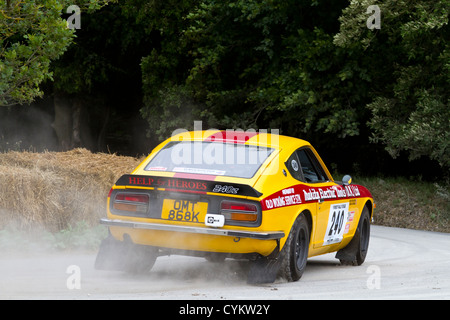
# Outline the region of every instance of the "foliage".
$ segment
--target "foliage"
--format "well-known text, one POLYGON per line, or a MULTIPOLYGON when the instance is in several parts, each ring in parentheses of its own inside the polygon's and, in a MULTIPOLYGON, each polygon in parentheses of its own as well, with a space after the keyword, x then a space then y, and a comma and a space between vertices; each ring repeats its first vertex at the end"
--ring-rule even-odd
POLYGON ((75 222, 75 225, 69 225, 68 228, 53 233, 47 232, 45 237, 52 249, 63 250, 75 249, 92 250, 97 250, 101 242, 108 234, 107 228, 101 225, 91 226, 83 220, 75 222))
POLYGON ((388 152, 395 157, 402 151, 406 151, 411 159, 416 159, 424 155, 439 162, 442 167, 450 168, 450 90, 450 42, 449 15, 450 1, 426 0, 403 1, 391 0, 378 1, 382 16, 381 30, 373 32, 365 28, 366 9, 370 1, 354 1, 345 9, 341 18, 341 32, 335 36, 335 43, 346 50, 353 50, 359 52, 372 62, 368 71, 371 76, 370 88, 372 101, 366 105, 372 115, 369 121, 369 126, 373 130, 372 141, 384 143, 388 152))
POLYGON ((61 16, 62 12, 70 5, 77 4, 83 9, 93 11, 105 4, 108 0, 83 0, 79 1, 63 0, 8 0, 0 2, 0 106, 29 103, 43 94, 40 85, 45 79, 52 79, 52 73, 50 69, 50 63, 62 55, 73 40, 75 36, 74 30, 67 28, 67 23, 61 16))
MULTIPOLYGON (((155 55, 143 63, 143 77, 155 77, 162 68, 166 73, 179 76, 169 82, 161 81, 166 86, 181 86, 191 93, 191 101, 199 117, 211 127, 226 128, 230 127, 255 128, 264 126, 277 127, 293 135, 305 134, 312 130, 335 133, 342 137, 358 134, 359 119, 365 111, 357 108, 358 102, 364 98, 364 88, 358 85, 359 81, 347 82, 347 73, 358 73, 363 80, 366 75, 358 64, 345 65, 341 52, 336 52, 330 32, 337 31, 337 20, 340 10, 344 8, 345 1, 275 1, 267 0, 251 1, 230 0, 221 2, 203 1, 192 7, 181 21, 185 23, 181 39, 176 41, 182 45, 177 46, 169 39, 163 43, 167 46, 175 46, 180 50, 169 59, 165 56, 157 60, 155 55), (180 56, 188 54, 191 59, 184 63, 185 72, 170 72, 174 64, 167 63, 176 59, 180 56)), ((151 131, 158 130, 166 135, 170 133, 159 129, 158 125, 165 126, 166 118, 152 114, 148 110, 155 110, 155 105, 164 106, 163 90, 156 99, 149 94, 143 113, 151 123, 151 131)), ((156 78, 150 82, 144 82, 144 88, 156 82, 156 78)), ((157 114, 168 116, 165 111, 157 114)))
POLYGON ((133 67, 140 72, 139 67, 130 65, 129 60, 134 62, 133 53, 140 54, 140 50, 135 48, 146 48, 143 26, 135 22, 135 18, 126 13, 122 3, 112 5, 100 8, 94 12, 83 14, 81 30, 77 30, 77 40, 72 42, 63 56, 52 64, 55 81, 54 85, 57 90, 68 94, 97 95, 107 87, 115 86, 115 78, 130 78, 129 73, 137 79, 140 75, 134 73, 133 67))
POLYGON ((450 67, 448 11, 450 0, 351 0, 280 0, 170 0, 166 1, 125 0, 98 11, 109 0, 34 0, 28 1, 8 0, 0 5, 0 105, 29 102, 42 93, 40 85, 44 79, 55 79, 55 88, 68 94, 91 97, 91 101, 103 101, 104 108, 92 104, 99 119, 107 108, 120 124, 129 105, 140 103, 141 95, 136 88, 142 85, 143 105, 140 112, 148 124, 148 134, 154 138, 154 143, 168 136, 177 128, 191 129, 195 120, 203 120, 203 128, 278 128, 285 134, 302 137, 316 143, 334 141, 335 147, 356 144, 353 153, 362 154, 383 145, 393 157, 406 154, 412 159, 428 158, 437 162, 444 168, 450 167, 449 136, 450 119, 449 96, 450 67), (82 29, 75 32, 66 28, 61 13, 70 4, 79 4, 84 12, 96 12, 83 20, 82 29), (378 4, 381 10, 381 30, 369 30, 366 23, 369 16, 367 7, 378 4), (369 137, 374 144, 368 148, 369 137))
MULTIPOLYGON (((182 1, 182 9, 172 10, 169 5, 164 6, 164 19, 157 17, 151 28, 154 33, 161 29, 161 46, 143 59, 142 67, 145 97, 145 105, 141 112, 150 125, 150 132, 167 137, 176 126, 190 128, 192 116, 204 121, 209 127, 221 128, 238 127, 244 128, 277 127, 287 134, 309 138, 317 134, 328 134, 341 139, 371 132, 371 142, 384 144, 393 157, 406 150, 412 160, 425 155, 447 168, 449 164, 449 57, 448 0, 378 1, 381 11, 381 30, 369 30, 366 23, 370 15, 366 9, 375 2, 366 0, 344 1, 292 1, 255 0, 197 1, 182 1)), ((156 3, 146 9, 156 9, 156 3)), ((363 138, 359 143, 368 143, 363 138)))
POLYGON ((416 176, 407 178, 405 177, 377 177, 353 176, 355 183, 363 185, 369 189, 373 196, 377 205, 375 210, 374 219, 374 224, 395 227, 442 232, 450 232, 450 186, 447 181, 441 181, 438 183, 427 182, 416 176))
POLYGON ((53 0, 43 1, 13 1, 1 2, 0 11, 0 105, 9 105, 30 102, 37 96, 43 95, 38 85, 44 80, 52 77, 49 67, 51 61, 62 54, 74 36, 74 31, 66 28, 66 22, 59 16, 63 8, 62 3, 53 0))
POLYGON ((82 220, 78 220, 74 225, 70 225, 66 228, 55 232, 51 232, 42 228, 35 226, 32 232, 24 230, 12 223, 0 230, 0 249, 3 254, 8 253, 20 253, 34 254, 39 253, 75 250, 92 251, 97 250, 101 242, 107 235, 107 228, 101 225, 91 226, 82 220))
POLYGON ((144 106, 141 110, 141 115, 149 124, 148 135, 154 139, 153 144, 167 137, 178 127, 188 128, 187 125, 192 124, 192 116, 197 113, 192 109, 196 103, 190 89, 186 87, 184 80, 187 76, 191 60, 189 56, 189 47, 182 35, 183 30, 187 27, 188 22, 185 18, 189 11, 197 5, 198 0, 180 0, 159 1, 131 0, 127 4, 129 14, 136 17, 137 21, 146 26, 145 31, 151 40, 153 47, 149 53, 143 57, 141 63, 143 92, 144 96, 144 106))

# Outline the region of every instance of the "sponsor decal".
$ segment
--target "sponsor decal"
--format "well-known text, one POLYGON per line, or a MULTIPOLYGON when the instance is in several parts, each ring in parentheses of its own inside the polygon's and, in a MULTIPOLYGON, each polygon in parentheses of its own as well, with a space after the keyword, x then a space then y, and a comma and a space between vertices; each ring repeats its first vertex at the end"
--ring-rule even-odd
POLYGON ((363 187, 355 185, 351 185, 345 186, 337 185, 325 187, 310 187, 299 184, 282 190, 275 193, 262 200, 261 202, 263 210, 267 210, 304 203, 321 200, 335 200, 359 197, 371 197, 370 193, 363 187))
POLYGON ((321 188, 323 187, 313 188, 306 188, 303 190, 304 201, 310 201, 322 199, 336 199, 361 196, 359 191, 358 186, 354 185, 344 186, 335 186, 327 187, 321 188))
POLYGON ((288 206, 301 204, 302 200, 300 194, 299 186, 294 186, 282 190, 261 201, 262 206, 263 210, 268 210, 288 206))
POLYGON ((146 168, 146 170, 151 171, 167 171, 167 168, 165 167, 159 166, 155 166, 157 167, 150 167, 146 168))
POLYGON ((238 194, 239 190, 240 189, 230 185, 224 185, 216 184, 213 189, 212 192, 219 193, 234 194, 238 194))
POLYGON ((116 186, 135 186, 139 187, 162 188, 166 190, 171 190, 184 192, 205 193, 209 192, 213 193, 228 194, 255 197, 260 197, 262 194, 248 185, 238 184, 231 184, 223 185, 213 181, 205 181, 193 179, 151 176, 129 175, 124 175, 116 182, 116 186))
POLYGON ((225 222, 225 218, 223 215, 213 214, 206 214, 205 219, 205 225, 213 227, 223 227, 225 222))
POLYGON ((348 233, 350 229, 350 223, 347 223, 345 227, 344 234, 348 234, 348 233))
MULTIPOLYGON (((349 211, 348 214, 347 221, 345 227, 344 234, 348 234, 348 231, 349 233, 351 223, 354 221, 355 211, 349 211)), ((350 206, 352 205, 351 202, 353 201, 350 201, 350 206)))
POLYGON ((355 211, 352 211, 348 212, 348 222, 353 222, 355 213, 355 211))
POLYGON ((146 176, 128 175, 123 175, 116 183, 116 185, 124 185, 137 186, 159 188, 170 188, 186 190, 207 191, 207 182, 203 181, 190 180, 184 179, 177 179, 161 177, 146 176))

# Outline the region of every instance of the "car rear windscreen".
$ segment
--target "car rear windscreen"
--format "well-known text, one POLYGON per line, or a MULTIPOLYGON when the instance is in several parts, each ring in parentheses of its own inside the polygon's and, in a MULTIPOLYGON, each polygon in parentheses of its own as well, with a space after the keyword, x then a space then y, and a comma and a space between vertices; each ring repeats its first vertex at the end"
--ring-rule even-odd
POLYGON ((275 150, 272 148, 232 143, 214 142, 204 142, 183 141, 179 142, 170 142, 154 156, 144 169, 147 171, 163 171, 187 173, 230 176, 232 177, 247 178, 252 178, 262 164, 270 155, 275 150))

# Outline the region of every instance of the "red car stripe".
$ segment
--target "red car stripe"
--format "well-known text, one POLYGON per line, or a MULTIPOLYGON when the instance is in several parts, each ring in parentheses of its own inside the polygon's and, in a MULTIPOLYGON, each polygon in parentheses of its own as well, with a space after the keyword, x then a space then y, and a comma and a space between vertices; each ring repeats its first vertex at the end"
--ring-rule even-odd
POLYGON ((206 138, 205 141, 215 141, 219 142, 232 143, 243 144, 245 143, 251 138, 258 134, 257 132, 233 131, 235 130, 227 130, 225 131, 221 131, 213 134, 206 138))
POLYGON ((333 201, 360 198, 362 197, 367 198, 373 198, 370 192, 363 186, 353 184, 348 186, 337 185, 321 187, 310 187, 302 184, 298 184, 291 187, 285 188, 261 200, 261 205, 263 210, 269 210, 287 206, 297 205, 312 202, 316 202, 320 199, 327 201, 333 201))

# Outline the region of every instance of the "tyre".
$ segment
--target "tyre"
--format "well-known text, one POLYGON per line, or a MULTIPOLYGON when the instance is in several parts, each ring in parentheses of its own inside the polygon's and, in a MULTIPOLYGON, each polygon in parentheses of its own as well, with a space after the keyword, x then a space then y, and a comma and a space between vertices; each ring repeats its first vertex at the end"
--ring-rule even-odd
POLYGON ((156 261, 157 257, 157 249, 153 247, 141 245, 133 244, 128 250, 125 255, 124 260, 125 260, 124 271, 133 274, 144 274, 149 272, 153 267, 156 261))
POLYGON ((363 264, 366 258, 368 250, 369 245, 370 233, 370 214, 369 210, 366 205, 362 212, 358 226, 354 236, 350 243, 343 249, 342 249, 336 254, 336 258, 340 260, 341 264, 348 265, 353 265, 358 266, 363 264))
POLYGON ((119 241, 115 239, 110 235, 102 241, 95 263, 95 268, 101 270, 110 270, 123 271, 135 274, 140 274, 148 272, 151 270, 158 256, 158 249, 150 246, 139 245, 132 243, 129 237, 124 237, 124 241, 119 241))
POLYGON ((304 214, 300 214, 297 218, 292 228, 281 253, 282 263, 280 270, 280 276, 281 276, 290 282, 297 281, 301 278, 306 266, 308 255, 310 236, 309 226, 306 218, 304 214))
POLYGON ((369 211, 367 207, 364 207, 362 220, 360 220, 359 229, 360 236, 359 247, 356 257, 357 261, 357 265, 359 265, 363 264, 367 255, 369 245, 370 235, 370 216, 369 211))

